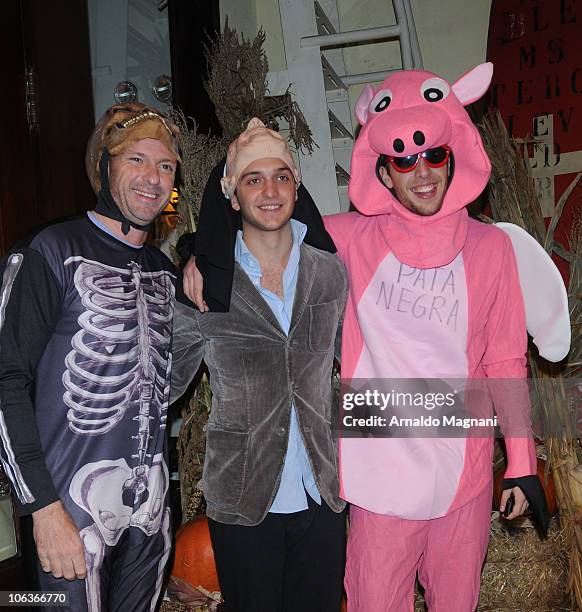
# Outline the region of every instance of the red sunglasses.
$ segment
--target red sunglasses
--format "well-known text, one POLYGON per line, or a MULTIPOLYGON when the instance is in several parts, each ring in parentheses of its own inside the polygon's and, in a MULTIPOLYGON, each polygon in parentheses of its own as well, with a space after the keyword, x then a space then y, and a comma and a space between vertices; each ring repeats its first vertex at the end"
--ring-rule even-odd
POLYGON ((412 155, 401 157, 388 156, 387 158, 389 163, 397 172, 404 173, 410 172, 415 169, 418 164, 421 157, 425 160, 428 166, 432 168, 438 168, 444 166, 449 160, 451 151, 450 147, 443 145, 442 146, 434 148, 412 155))

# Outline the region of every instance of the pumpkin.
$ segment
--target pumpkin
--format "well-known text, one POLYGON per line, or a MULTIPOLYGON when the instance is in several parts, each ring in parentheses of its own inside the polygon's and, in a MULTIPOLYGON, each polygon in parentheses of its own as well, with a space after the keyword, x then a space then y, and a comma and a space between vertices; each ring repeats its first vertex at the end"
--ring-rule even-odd
MULTIPOLYGON (((537 457, 537 474, 544 490, 550 515, 557 513, 556 493, 554 481, 551 470, 546 480, 545 474, 546 468, 546 463, 544 459, 537 457)), ((502 491, 502 484, 505 468, 497 468, 494 474, 493 497, 493 509, 498 510, 500 506, 500 502, 502 491)))
POLYGON ((203 516, 198 516, 185 524, 177 531, 176 538, 174 564, 172 570, 172 575, 182 579, 195 587, 201 586, 208 591, 213 592, 220 590, 210 536, 207 518, 203 516))
POLYGON ((347 599, 345 593, 342 594, 341 603, 340 612, 347 612, 347 599))

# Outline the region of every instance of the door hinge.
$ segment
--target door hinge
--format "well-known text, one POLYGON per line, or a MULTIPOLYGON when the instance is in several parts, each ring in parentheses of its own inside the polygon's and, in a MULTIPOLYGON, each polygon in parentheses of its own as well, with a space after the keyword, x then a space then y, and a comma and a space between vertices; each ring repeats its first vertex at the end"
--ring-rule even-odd
POLYGON ((37 130, 39 127, 39 112, 38 89, 38 79, 35 69, 27 66, 25 74, 25 92, 26 98, 27 118, 30 131, 37 130))

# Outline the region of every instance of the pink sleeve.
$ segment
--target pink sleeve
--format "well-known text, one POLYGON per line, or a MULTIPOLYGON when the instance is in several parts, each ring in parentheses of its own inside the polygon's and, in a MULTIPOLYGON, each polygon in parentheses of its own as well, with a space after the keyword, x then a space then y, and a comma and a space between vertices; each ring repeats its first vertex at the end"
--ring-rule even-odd
POLYGON ((336 246, 340 258, 343 258, 353 230, 353 225, 355 221, 354 213, 341 213, 337 214, 323 216, 325 228, 332 238, 336 246))
POLYGON ((498 275, 497 292, 487 320, 486 329, 487 342, 485 352, 481 363, 486 366, 514 359, 522 360, 524 368, 519 371, 513 370, 510 377, 526 377, 525 360, 527 348, 527 339, 524 304, 520 286, 515 257, 509 237, 501 232, 496 233, 497 240, 491 245, 501 251, 497 254, 491 253, 490 262, 497 261, 491 264, 483 262, 484 266, 497 264, 498 275))
POLYGON ((524 308, 515 258, 509 237, 503 235, 502 252, 497 293, 486 324, 487 344, 482 362, 489 384, 501 429, 505 439, 508 461, 506 476, 513 478, 533 474, 537 472, 535 448, 531 426, 531 411, 526 377, 527 375, 526 362, 527 338, 524 308))

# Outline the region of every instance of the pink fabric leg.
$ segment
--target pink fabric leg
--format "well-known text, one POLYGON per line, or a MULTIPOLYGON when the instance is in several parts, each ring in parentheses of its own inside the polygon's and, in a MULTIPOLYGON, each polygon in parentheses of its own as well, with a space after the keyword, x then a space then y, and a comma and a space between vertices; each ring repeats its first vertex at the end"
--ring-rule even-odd
POLYGON ((348 612, 409 612, 413 610, 413 599, 416 571, 423 551, 426 545, 428 533, 427 524, 431 521, 413 521, 376 514, 352 505, 350 512, 350 528, 348 540, 345 586, 348 600, 348 612))
POLYGON ((430 525, 427 546, 419 566, 419 580, 425 588, 425 598, 430 612, 474 612, 478 602, 480 586, 480 576, 488 545, 490 524, 492 492, 490 485, 475 499, 447 516, 429 521, 430 525))
POLYGON ((351 506, 345 581, 349 612, 409 612, 413 610, 413 598, 416 572, 426 590, 425 595, 430 612, 473 612, 479 597, 480 575, 488 545, 491 507, 491 485, 479 496, 465 506, 442 518, 422 521, 407 520, 373 513, 356 506, 351 506))

